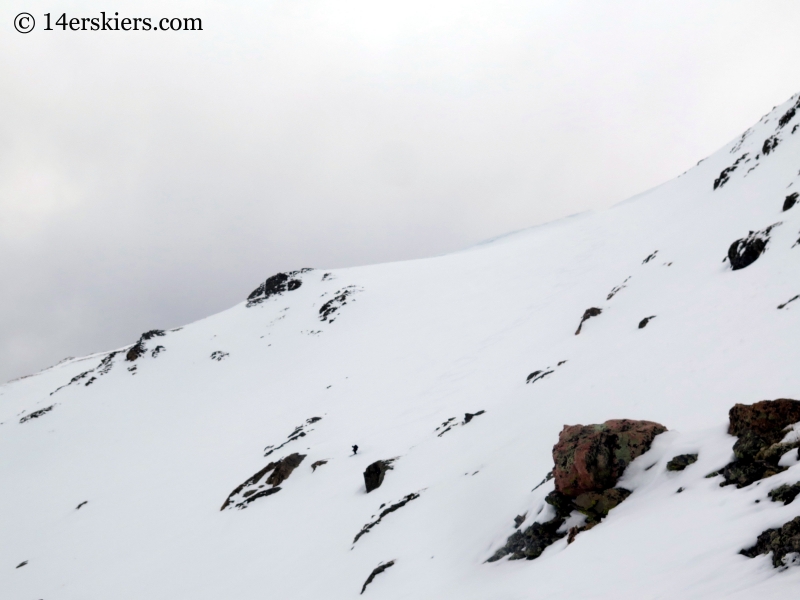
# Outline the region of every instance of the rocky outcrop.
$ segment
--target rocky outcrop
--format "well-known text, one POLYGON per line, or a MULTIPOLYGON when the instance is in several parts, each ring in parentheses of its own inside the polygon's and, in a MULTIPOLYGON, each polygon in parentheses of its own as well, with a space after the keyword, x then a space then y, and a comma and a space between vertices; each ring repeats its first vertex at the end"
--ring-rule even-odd
POLYGON ((740 554, 751 558, 772 553, 772 563, 775 568, 784 566, 787 555, 794 553, 800 553, 800 516, 778 528, 765 530, 758 536, 756 544, 750 548, 741 550, 740 554))
POLYGON ((267 479, 266 483, 275 487, 283 483, 302 462, 306 456, 298 453, 294 453, 287 456, 277 462, 271 474, 267 479))
POLYGON ((785 505, 791 504, 798 495, 800 495, 800 482, 799 482, 792 485, 784 484, 770 491, 768 495, 773 502, 781 502, 785 505))
MULTIPOLYGON (((406 496, 398 502, 393 504, 381 511, 377 519, 363 526, 361 531, 354 537, 353 544, 354 544, 365 534, 369 532, 374 527, 381 523, 382 519, 389 514, 390 514, 401 508, 410 502, 420 497, 420 493, 413 493, 406 496)), ((383 508, 385 504, 380 507, 383 508)))
MULTIPOLYGON (((146 352, 145 342, 156 337, 163 337, 166 333, 162 330, 151 330, 142 334, 137 342, 130 348, 126 354, 126 360, 132 362, 136 360, 146 352)), ((163 347, 161 347, 162 351, 163 347)))
POLYGON ((241 509, 256 499, 274 494, 283 489, 279 487, 303 461, 306 455, 295 453, 270 463, 234 489, 229 495, 219 510, 234 506, 241 509), (259 484, 266 474, 272 472, 263 484, 259 484))
POLYGON ((29 414, 22 417, 19 421, 20 424, 24 423, 31 420, 39 418, 53 409, 55 405, 50 405, 50 406, 37 410, 29 414))
POLYGON ((297 289, 302 286, 302 281, 297 276, 312 270, 310 267, 295 271, 278 273, 270 277, 256 288, 247 298, 247 308, 251 307, 261 303, 270 298, 288 291, 292 291, 297 289))
POLYGON ((396 561, 392 560, 382 564, 375 568, 369 576, 363 585, 360 593, 363 594, 367 587, 374 579, 378 574, 383 573, 387 569, 394 565, 396 561))
POLYGON ((384 479, 385 473, 393 468, 391 465, 393 459, 387 460, 379 460, 369 465, 363 473, 367 494, 380 486, 384 479))
POLYGON ((582 329, 583 324, 590 318, 598 316, 602 313, 602 309, 596 307, 592 307, 585 310, 578 327, 574 335, 579 335, 582 329))
MULTIPOLYGON (((602 424, 565 426, 553 450, 555 489, 546 496, 545 500, 554 510, 555 516, 545 522, 535 522, 523 531, 517 531, 510 536, 504 546, 497 550, 487 562, 493 562, 508 555, 512 559, 534 559, 540 556, 548 546, 568 535, 568 543, 572 543, 578 534, 595 526, 632 493, 628 490, 615 487, 619 478, 631 462, 649 449, 656 435, 667 431, 664 426, 653 422, 622 419, 608 421, 602 424), (583 523, 567 529, 565 521, 576 513, 583 516, 583 523)), ((515 521, 515 528, 522 524, 515 521)))
POLYGON ((740 488, 785 470, 778 463, 782 455, 794 448, 800 447, 800 442, 780 443, 786 434, 785 429, 789 426, 800 421, 800 401, 789 399, 778 399, 773 401, 766 400, 750 405, 737 404, 729 411, 729 428, 728 433, 738 438, 733 447, 735 460, 724 467, 721 472, 725 480, 721 485, 735 484, 740 488))
POLYGON ((613 487, 630 462, 648 450, 655 436, 666 431, 666 427, 655 422, 622 419, 608 421, 598 425, 585 425, 564 426, 557 444, 553 447, 555 490, 574 498, 585 492, 600 492, 613 487))

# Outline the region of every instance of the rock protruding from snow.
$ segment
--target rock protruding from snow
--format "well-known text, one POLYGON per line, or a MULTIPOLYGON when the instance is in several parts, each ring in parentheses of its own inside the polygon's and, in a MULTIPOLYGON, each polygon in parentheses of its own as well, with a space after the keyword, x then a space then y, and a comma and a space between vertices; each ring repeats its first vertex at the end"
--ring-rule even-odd
POLYGON ((596 307, 592 307, 585 310, 578 327, 574 335, 579 335, 582 329, 583 324, 590 318, 598 316, 602 313, 602 309, 596 307))
POLYGON ((624 419, 618 419, 595 425, 581 425, 565 426, 560 435, 558 443, 553 448, 555 486, 557 491, 573 498, 585 492, 601 492, 613 487, 630 462, 648 450, 654 438, 668 429, 656 422, 624 419))
POLYGON ((695 463, 698 458, 698 454, 684 454, 673 457, 667 464, 666 467, 667 471, 682 471, 690 465, 695 463))
MULTIPOLYGON (((145 342, 155 337, 163 337, 166 333, 162 330, 156 330, 155 329, 143 333, 139 339, 128 351, 126 355, 126 360, 132 362, 136 360, 146 352, 145 342)), ((159 352, 156 352, 156 356, 164 347, 158 347, 160 348, 159 352)))
POLYGON ((756 544, 750 548, 741 550, 740 554, 751 558, 772 553, 772 563, 775 568, 784 566, 784 558, 793 553, 800 553, 800 517, 796 517, 779 528, 769 529, 758 536, 756 544))
MULTIPOLYGON (((547 547, 566 536, 569 544, 573 542, 578 533, 592 528, 602 521, 612 509, 621 503, 632 493, 628 489, 614 487, 629 463, 649 449, 656 435, 667 431, 666 427, 654 422, 622 419, 608 421, 602 424, 565 426, 559 437, 559 441, 553 449, 555 488, 544 500, 555 510, 555 516, 544 522, 535 522, 523 531, 517 531, 510 536, 504 546, 497 550, 487 561, 492 562, 509 555, 511 559, 534 559, 540 556, 547 547)), ((515 519, 515 528, 520 527, 515 519)))
POLYGON ((725 480, 722 485, 736 484, 739 488, 786 470, 778 464, 782 456, 791 449, 800 446, 800 442, 782 443, 786 428, 800 421, 800 401, 789 399, 763 400, 752 405, 736 404, 729 412, 730 425, 728 433, 738 438, 732 449, 736 459, 721 470, 725 480))
POLYGON ((302 462, 307 455, 294 453, 274 462, 271 462, 233 490, 220 508, 222 510, 234 505, 238 508, 243 508, 248 504, 258 498, 274 494, 283 489, 279 487, 302 462), (269 472, 272 472, 264 484, 258 485, 262 478, 269 472), (271 488, 264 489, 268 484, 271 488))
POLYGON ((750 231, 747 237, 737 240, 730 245, 728 252, 728 258, 730 262, 732 270, 739 270, 747 267, 756 261, 765 251, 770 238, 770 232, 778 224, 776 223, 760 231, 750 231))
POLYGON ((369 465, 363 473, 367 493, 368 493, 381 486, 385 476, 385 473, 393 468, 390 464, 394 461, 392 459, 388 460, 379 460, 369 465))
POLYGON ((363 594, 367 587, 374 579, 378 574, 383 573, 387 569, 394 565, 395 561, 393 560, 382 564, 375 568, 369 576, 363 585, 362 589, 360 593, 363 594))
POLYGON ((297 271, 283 272, 275 274, 259 285, 247 298, 247 308, 252 307, 276 295, 279 295, 287 291, 292 291, 297 289, 302 286, 302 281, 298 276, 313 269, 305 268, 297 271))
POLYGON ((276 487, 288 479, 291 474, 302 462, 307 455, 297 453, 293 453, 276 462, 274 470, 265 483, 276 487))
POLYGON ((783 212, 787 211, 793 207, 796 203, 800 195, 798 191, 786 196, 783 206, 783 212))

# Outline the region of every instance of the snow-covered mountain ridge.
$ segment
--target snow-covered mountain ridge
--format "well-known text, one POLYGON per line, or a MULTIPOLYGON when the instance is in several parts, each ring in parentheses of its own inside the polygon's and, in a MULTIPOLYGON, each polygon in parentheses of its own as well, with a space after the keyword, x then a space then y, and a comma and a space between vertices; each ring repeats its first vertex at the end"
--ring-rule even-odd
POLYGON ((150 331, 129 348, 73 360, 0 387, 0 597, 8 598, 79 599, 356 598, 377 566, 392 565, 376 574, 363 596, 378 598, 784 598, 800 585, 800 568, 775 569, 769 556, 740 556, 764 532, 800 516, 800 502, 773 502, 770 490, 800 481, 800 467, 786 459, 787 470, 739 489, 709 475, 732 461, 735 438, 727 433, 730 407, 774 398, 800 398, 800 264, 800 188, 800 96, 794 97, 728 145, 674 180, 605 211, 575 216, 432 259, 337 270, 303 270, 268 279, 238 306, 174 331, 150 331), (669 429, 628 467, 619 485, 633 492, 598 525, 574 539, 556 541, 536 560, 486 562, 519 527, 525 529, 543 512, 552 481, 535 488, 553 468, 552 449, 564 425, 601 423, 622 418, 656 421, 669 429), (363 472, 377 460, 392 461, 379 487, 367 494, 363 472), (697 461, 678 473, 665 468, 673 456, 697 453, 697 461))

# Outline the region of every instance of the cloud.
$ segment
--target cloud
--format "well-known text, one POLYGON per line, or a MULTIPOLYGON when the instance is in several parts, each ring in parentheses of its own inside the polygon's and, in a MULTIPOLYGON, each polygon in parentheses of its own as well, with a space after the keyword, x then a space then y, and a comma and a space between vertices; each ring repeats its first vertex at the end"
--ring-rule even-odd
POLYGON ((37 16, 37 29, 24 36, 6 26, 0 34, 0 107, 0 256, 0 380, 27 373, 63 358, 131 343, 145 329, 180 325, 237 303, 269 273, 306 266, 337 267, 419 257, 455 250, 493 236, 591 208, 602 208, 675 176, 755 122, 768 109, 800 89, 793 61, 800 47, 792 26, 800 15, 797 3, 711 2, 440 1, 412 2, 296 1, 250 2, 118 2, 112 9, 124 16, 201 16, 203 32, 44 32, 42 14, 58 10, 77 17, 97 15, 99 4, 82 0, 57 4, 35 1, 0 8, 0 21, 9 24, 21 9, 37 16))

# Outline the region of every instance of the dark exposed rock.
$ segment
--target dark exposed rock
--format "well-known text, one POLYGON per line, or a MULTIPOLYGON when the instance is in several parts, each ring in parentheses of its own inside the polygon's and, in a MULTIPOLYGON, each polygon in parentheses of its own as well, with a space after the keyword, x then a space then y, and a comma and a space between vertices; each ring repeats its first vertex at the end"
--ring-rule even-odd
POLYGON ((88 370, 90 371, 85 371, 71 378, 71 379, 68 383, 58 387, 54 391, 49 394, 51 396, 62 389, 78 382, 82 380, 88 376, 93 370, 88 370))
POLYGON ((730 423, 728 433, 738 438, 733 447, 735 460, 724 467, 721 472, 725 480, 721 485, 735 484, 740 488, 785 470, 778 465, 781 456, 799 444, 783 444, 779 442, 785 435, 785 428, 800 421, 800 401, 789 399, 779 399, 771 401, 761 401, 751 405, 736 404, 729 412, 730 423))
POLYGON ((737 404, 729 410, 729 434, 739 437, 748 432, 755 433, 764 439, 766 443, 771 444, 779 442, 785 435, 784 428, 800 421, 800 401, 791 399, 762 400, 751 405, 737 404))
POLYGON ((727 256, 730 262, 732 270, 737 270, 745 268, 755 262, 766 249, 769 241, 770 230, 780 223, 776 223, 763 230, 755 232, 751 231, 747 237, 737 240, 730 245, 727 256))
POLYGON ((639 322, 638 327, 640 329, 644 329, 642 328, 646 327, 650 320, 656 317, 655 315, 651 316, 650 316, 643 319, 639 322))
POLYGON ((784 565, 784 557, 791 553, 800 552, 800 516, 786 523, 780 528, 766 530, 758 536, 756 543, 753 547, 741 550, 740 554, 752 558, 761 555, 772 553, 772 565, 777 568, 784 565))
POLYGON ((607 421, 603 424, 585 426, 581 425, 565 426, 553 451, 555 466, 554 473, 556 490, 573 497, 586 492, 600 492, 613 487, 630 462, 648 450, 655 436, 666 431, 664 426, 654 422, 621 419, 607 421))
POLYGON ((527 517, 527 512, 521 515, 517 515, 514 519, 514 528, 517 529, 522 525, 527 517))
POLYGON ((548 546, 565 537, 566 533, 558 531, 564 523, 564 518, 555 518, 544 523, 535 522, 523 531, 516 531, 509 537, 505 545, 496 551, 486 562, 494 562, 510 554, 510 560, 525 559, 532 560, 539 557, 548 546))
POLYGON ((536 383, 535 382, 554 372, 553 370, 537 370, 528 375, 526 379, 526 384, 536 383))
POLYGON ((367 587, 374 579, 378 574, 383 573, 387 569, 394 565, 396 561, 392 560, 380 565, 374 569, 365 582, 362 587, 361 594, 363 594, 367 587))
POLYGON ((795 105, 794 105, 787 110, 787 112, 782 115, 778 121, 778 127, 781 128, 785 127, 794 117, 798 109, 800 109, 800 100, 798 100, 795 105))
MULTIPOLYGON (((612 299, 616 294, 627 286, 625 285, 630 278, 631 277, 627 277, 620 286, 615 286, 607 296, 607 301, 612 299)), ((653 254, 646 258, 643 263, 649 262, 655 255, 657 253, 653 253, 653 254)))
POLYGON ((365 534, 369 532, 374 527, 378 525, 386 515, 390 514, 414 500, 420 497, 420 493, 413 493, 406 496, 400 501, 388 507, 381 512, 376 520, 366 524, 358 534, 354 537, 353 544, 354 544, 365 534))
POLYGON ((292 291, 297 289, 302 285, 302 281, 296 277, 313 269, 305 268, 297 271, 285 272, 278 273, 270 277, 256 288, 247 298, 247 308, 251 307, 261 303, 270 298, 288 291, 292 291))
POLYGON ((211 359, 217 361, 217 362, 221 361, 230 355, 229 354, 228 352, 220 351, 214 351, 210 356, 211 359))
POLYGON ((344 288, 336 292, 336 295, 330 300, 323 304, 319 311, 319 317, 321 321, 326 322, 333 323, 336 317, 335 313, 341 308, 347 304, 348 300, 356 291, 356 286, 352 285, 344 288))
POLYGON ((796 295, 790 299, 786 302, 777 306, 778 309, 782 309, 784 308, 790 303, 799 299, 800 299, 800 295, 796 295))
POLYGON ((740 157, 730 166, 722 170, 719 176, 715 179, 713 187, 714 191, 715 190, 725 185, 729 180, 730 176, 738 167, 740 162, 746 159, 749 153, 745 153, 740 157))
POLYGON ((591 307, 585 311, 582 317, 578 327, 574 335, 580 334, 583 323, 592 317, 598 316, 602 313, 602 309, 594 307, 591 307))
POLYGON ((76 506, 76 510, 78 510, 82 507, 88 503, 88 501, 83 501, 76 506))
POLYGON ((575 508, 587 517, 587 524, 593 525, 599 522, 608 515, 609 511, 626 499, 632 493, 628 490, 623 488, 612 488, 603 491, 602 493, 594 492, 588 492, 578 495, 573 501, 575 508))
POLYGON ((264 457, 266 457, 282 448, 291 442, 295 441, 307 435, 306 430, 308 426, 321 420, 323 417, 311 417, 302 424, 296 427, 294 431, 290 433, 286 441, 277 446, 271 445, 264 448, 264 457))
POLYGON ((381 486, 384 479, 385 473, 393 468, 390 464, 394 461, 392 459, 388 460, 379 460, 369 465, 363 473, 367 493, 368 493, 381 486))
POLYGON ((146 353, 145 342, 155 337, 163 337, 166 333, 162 330, 155 329, 146 332, 141 335, 139 339, 128 351, 126 355, 126 360, 130 362, 137 360, 140 357, 146 353))
POLYGON ((293 453, 276 462, 274 470, 265 483, 276 487, 289 478, 291 474, 302 462, 306 456, 298 453, 293 453))
POLYGON ((787 211, 793 207, 796 203, 800 195, 798 191, 786 196, 783 206, 783 211, 787 211))
MULTIPOLYGON (((542 483, 555 476, 555 489, 545 497, 545 502, 554 508, 556 515, 546 522, 535 522, 523 531, 516 531, 507 540, 506 544, 495 552, 486 562, 494 562, 506 556, 513 560, 525 558, 530 560, 539 557, 548 546, 568 535, 568 543, 572 543, 578 534, 595 526, 632 493, 627 489, 613 487, 630 462, 648 450, 655 436, 665 431, 665 427, 654 422, 624 420, 608 421, 601 425, 577 426, 565 426, 553 451, 555 469, 542 483), (568 532, 562 530, 567 518, 576 511, 586 516, 585 525, 570 528, 568 532)), ((524 522, 525 516, 515 518, 515 530, 524 522)))
POLYGON ((642 264, 646 264, 648 263, 655 258, 659 250, 655 250, 652 254, 648 255, 643 261, 642 264))
POLYGON ((33 419, 37 419, 53 409, 55 405, 51 405, 42 409, 37 410, 29 414, 22 417, 19 422, 21 424, 33 419))
POLYGON ((258 491, 252 490, 251 492, 247 492, 242 496, 245 496, 242 502, 237 505, 238 507, 242 508, 251 502, 259 498, 266 497, 278 493, 283 488, 279 487, 273 487, 258 491))
POLYGON ((315 472, 316 468, 326 464, 329 462, 326 460, 318 460, 311 464, 312 472, 315 472))
POLYGON ((667 464, 665 468, 669 471, 682 471, 690 465, 696 462, 698 458, 698 454, 684 454, 673 457, 667 464))
POLYGON ((29 561, 27 559, 16 566, 16 569, 20 568, 28 564, 29 561))
POLYGON ((765 156, 768 155, 777 148, 781 140, 776 134, 771 136, 765 140, 762 146, 762 152, 765 156))
POLYGON ((479 416, 485 413, 485 411, 484 410, 480 410, 475 413, 465 413, 465 418, 463 424, 468 424, 474 417, 479 416))
POLYGON ((799 482, 792 485, 784 484, 770 491, 768 495, 773 502, 781 502, 785 505, 792 503, 797 496, 800 495, 800 482, 799 482))
POLYGON ((271 462, 233 490, 220 508, 222 510, 235 504, 238 508, 242 508, 247 504, 258 498, 270 495, 281 489, 277 487, 290 476, 294 469, 301 464, 306 455, 295 453, 275 462, 271 462), (255 489, 246 489, 257 485, 266 474, 272 471, 265 483, 272 486, 274 491, 267 490, 259 491, 255 489), (240 495, 244 499, 236 504, 236 497, 240 495))

